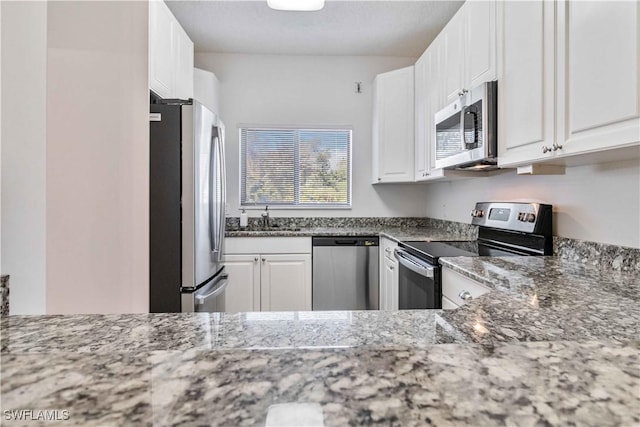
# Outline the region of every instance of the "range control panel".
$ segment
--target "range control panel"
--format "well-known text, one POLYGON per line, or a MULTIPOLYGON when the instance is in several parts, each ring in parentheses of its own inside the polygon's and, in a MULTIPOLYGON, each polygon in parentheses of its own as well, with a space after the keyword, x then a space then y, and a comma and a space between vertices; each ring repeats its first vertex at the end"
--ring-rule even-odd
POLYGON ((479 202, 471 212, 472 219, 471 223, 475 225, 513 231, 546 235, 551 235, 551 224, 552 206, 547 204, 533 203, 507 202, 479 202))

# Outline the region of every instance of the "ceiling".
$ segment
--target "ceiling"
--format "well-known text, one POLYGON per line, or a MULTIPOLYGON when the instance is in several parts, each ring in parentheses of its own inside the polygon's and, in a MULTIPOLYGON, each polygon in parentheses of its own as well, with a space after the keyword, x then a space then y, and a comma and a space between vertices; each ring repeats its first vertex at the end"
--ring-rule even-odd
POLYGON ((463 3, 463 1, 342 1, 327 0, 323 10, 316 12, 291 12, 271 10, 265 1, 225 0, 191 1, 187 0, 166 0, 168 6, 194 43, 196 52, 297 55, 353 55, 378 56, 419 57, 426 48, 463 3))

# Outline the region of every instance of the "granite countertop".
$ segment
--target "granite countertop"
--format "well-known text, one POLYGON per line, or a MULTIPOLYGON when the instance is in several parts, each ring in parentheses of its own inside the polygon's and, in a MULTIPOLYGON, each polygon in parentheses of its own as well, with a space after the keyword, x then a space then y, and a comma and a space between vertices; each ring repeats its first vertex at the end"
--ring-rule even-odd
MULTIPOLYGON (((47 354, 27 353, 7 353, 2 358, 2 402, 4 410, 30 409, 35 410, 49 409, 68 410, 68 421, 57 421, 55 425, 105 426, 168 425, 261 426, 278 405, 288 405, 288 413, 304 407, 305 420, 318 411, 326 426, 360 425, 411 426, 435 425, 454 426, 531 425, 631 426, 640 423, 640 408, 638 370, 640 347, 637 343, 590 342, 512 343, 490 350, 478 345, 449 344, 419 349, 396 350, 371 348, 252 350, 167 350, 163 351, 65 352, 47 354)), ((3 418, 3 425, 42 425, 46 423, 14 422, 3 418)), ((293 425, 310 424, 301 420, 293 425)))
MULTIPOLYGON (((0 320, 2 354, 0 391, 4 410, 57 408, 70 410, 70 419, 57 425, 264 425, 272 405, 290 404, 288 412, 322 414, 325 426, 374 424, 389 425, 638 425, 640 418, 640 346, 637 275, 604 271, 551 257, 507 258, 443 258, 441 263, 491 287, 491 292, 454 311, 430 310, 393 312, 370 311, 95 315, 59 316, 10 316, 0 320)), ((5 426, 25 424, 4 419, 5 426)))
MULTIPOLYGON (((611 271, 551 257, 481 258, 441 258, 441 263, 489 287, 491 291, 457 310, 218 313, 45 316, 11 316, 0 319, 0 389, 3 410, 69 410, 69 419, 55 425, 261 425, 279 409, 309 416, 321 414, 326 426, 375 424, 386 425, 561 425, 640 425, 640 282, 638 273, 611 271)), ((8 420, 4 411, 3 425, 41 425, 46 423, 8 420)), ((295 422, 307 425, 312 418, 295 422)))
POLYGON ((229 230, 225 233, 227 237, 298 237, 321 236, 383 236, 397 241, 406 240, 423 240, 427 241, 436 240, 452 240, 469 239, 470 237, 460 232, 452 232, 446 229, 429 227, 405 227, 383 226, 373 226, 371 227, 303 227, 297 230, 286 229, 280 230, 229 230))
POLYGON ((509 341, 539 341, 609 339, 618 341, 637 340, 640 336, 640 272, 624 272, 598 268, 555 257, 471 257, 440 258, 441 265, 458 272, 493 290, 455 310, 441 312, 441 318, 472 342, 491 345, 509 341))

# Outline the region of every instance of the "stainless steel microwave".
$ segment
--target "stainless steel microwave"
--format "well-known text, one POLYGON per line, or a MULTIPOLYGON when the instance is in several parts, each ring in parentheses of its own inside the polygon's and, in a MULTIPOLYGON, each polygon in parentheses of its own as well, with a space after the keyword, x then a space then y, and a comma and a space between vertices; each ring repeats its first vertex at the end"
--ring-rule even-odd
POLYGON ((441 110, 434 115, 435 125, 435 168, 474 170, 484 170, 497 168, 497 81, 484 83, 468 91, 463 91, 458 99, 441 110))

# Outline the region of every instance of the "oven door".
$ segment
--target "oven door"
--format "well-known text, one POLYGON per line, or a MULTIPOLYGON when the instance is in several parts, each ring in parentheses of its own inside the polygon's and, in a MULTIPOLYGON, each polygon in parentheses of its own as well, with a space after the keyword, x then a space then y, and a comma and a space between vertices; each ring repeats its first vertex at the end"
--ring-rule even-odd
POLYGON ((401 248, 397 248, 394 253, 395 257, 398 261, 399 270, 398 287, 398 309, 436 309, 442 307, 440 268, 418 258, 409 253, 401 248))

